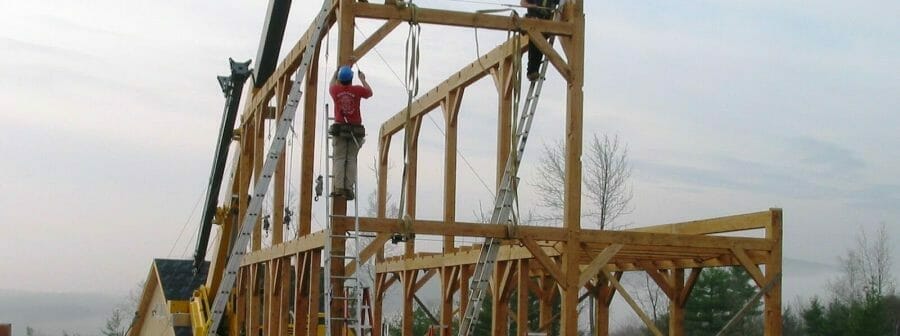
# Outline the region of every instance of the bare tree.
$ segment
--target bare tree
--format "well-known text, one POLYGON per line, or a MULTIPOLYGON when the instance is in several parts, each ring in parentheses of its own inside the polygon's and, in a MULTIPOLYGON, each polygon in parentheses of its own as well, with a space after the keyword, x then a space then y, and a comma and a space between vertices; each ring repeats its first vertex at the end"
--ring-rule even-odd
MULTIPOLYGON (((618 136, 603 135, 602 138, 594 134, 588 147, 583 180, 587 203, 582 216, 587 218, 601 229, 616 228, 615 221, 622 215, 629 213, 632 209, 629 205, 633 195, 627 182, 631 175, 631 168, 628 162, 628 147, 621 143, 618 136)), ((538 177, 532 185, 537 188, 540 196, 539 205, 550 209, 551 215, 542 217, 546 221, 559 221, 564 204, 565 169, 564 162, 565 145, 561 140, 548 144, 544 144, 542 154, 538 166, 538 177)))
POLYGON ((856 245, 854 249, 848 250, 846 255, 839 258, 843 271, 841 275, 829 284, 836 298, 846 303, 861 302, 867 293, 873 293, 880 296, 893 294, 895 290, 895 281, 892 276, 891 269, 891 245, 889 245, 886 225, 882 224, 876 232, 874 239, 870 238, 865 229, 861 228, 856 238, 856 245))
POLYGON ((630 213, 631 209, 629 205, 632 198, 632 193, 627 183, 631 173, 631 168, 628 162, 628 151, 627 146, 621 144, 617 135, 611 138, 604 134, 601 139, 594 133, 587 157, 588 164, 585 168, 585 176, 584 181, 587 195, 593 205, 599 208, 599 222, 597 223, 601 230, 611 226, 621 215, 630 213))
MULTIPOLYGON (((602 138, 594 134, 588 147, 583 179, 584 191, 587 197, 587 202, 582 215, 602 230, 617 228, 614 223, 620 216, 631 212, 630 202, 633 196, 628 184, 631 173, 631 168, 628 162, 628 147, 621 143, 618 136, 610 137, 604 134, 602 138)), ((540 196, 539 205, 550 209, 551 214, 541 217, 544 222, 556 223, 561 221, 564 204, 565 167, 564 162, 565 147, 563 141, 557 141, 550 144, 544 144, 538 167, 538 177, 533 185, 537 188, 540 196)), ((656 317, 657 315, 661 291, 655 286, 651 286, 649 276, 645 275, 649 303, 656 317)), ((589 298, 588 303, 590 314, 590 333, 594 333, 594 298, 589 298)))

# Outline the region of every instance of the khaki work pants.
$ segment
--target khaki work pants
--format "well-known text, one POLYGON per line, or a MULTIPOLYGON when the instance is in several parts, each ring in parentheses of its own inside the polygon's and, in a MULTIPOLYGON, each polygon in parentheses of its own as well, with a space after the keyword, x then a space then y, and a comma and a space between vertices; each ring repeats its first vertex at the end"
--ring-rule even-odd
POLYGON ((333 152, 334 158, 333 163, 334 183, 333 192, 339 192, 343 189, 353 190, 356 183, 357 175, 357 157, 360 147, 365 143, 365 138, 361 136, 335 136, 333 143, 333 152))

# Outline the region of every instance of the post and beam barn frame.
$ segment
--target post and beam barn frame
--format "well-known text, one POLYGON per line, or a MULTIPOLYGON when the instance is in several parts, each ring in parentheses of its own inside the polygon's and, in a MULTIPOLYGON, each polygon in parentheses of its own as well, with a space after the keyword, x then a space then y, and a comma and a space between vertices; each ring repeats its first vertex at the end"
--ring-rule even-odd
MULTIPOLYGON (((662 335, 618 281, 624 272, 647 272, 670 301, 669 335, 684 335, 684 306, 703 267, 743 266, 760 289, 765 288, 763 334, 771 336, 781 335, 782 214, 780 209, 711 219, 617 231, 594 230, 581 228, 581 163, 583 128, 584 38, 584 0, 567 1, 559 21, 552 21, 404 6, 389 0, 382 4, 344 0, 324 0, 330 4, 329 28, 338 30, 338 65, 363 57, 402 22, 414 20, 419 23, 522 32, 456 72, 412 103, 408 116, 405 107, 381 126, 378 142, 379 161, 376 218, 360 218, 361 229, 376 236, 359 254, 363 260, 376 259, 376 282, 373 291, 374 335, 380 335, 384 294, 389 287, 402 284, 403 306, 402 335, 412 335, 413 299, 424 283, 437 275, 440 282, 440 335, 450 335, 453 316, 465 311, 469 281, 478 258, 479 246, 456 248, 454 237, 497 237, 505 240, 491 285, 493 335, 507 335, 509 323, 528 326, 528 295, 539 297, 539 325, 544 329, 556 322, 562 335, 577 334, 579 291, 583 288, 598 300, 596 335, 609 334, 609 304, 618 292, 655 334, 662 335), (566 83, 564 216, 561 227, 491 225, 456 221, 456 168, 459 109, 466 87, 488 75, 496 85, 498 102, 497 169, 499 179, 510 151, 515 61, 530 41, 534 41, 566 83), (445 133, 443 219, 416 218, 416 184, 419 129, 426 114, 438 108, 443 112, 445 133), (387 216, 387 161, 392 137, 404 129, 412 134, 407 147, 407 223, 387 216), (394 232, 444 236, 442 253, 416 253, 415 241, 406 242, 403 256, 384 258, 384 247, 394 232), (374 33, 358 44, 354 32, 355 18, 379 19, 385 23, 374 33), (563 52, 557 52, 540 36, 556 35, 563 52), (765 231, 764 237, 739 236, 734 233, 765 231), (517 296, 517 307, 509 307, 513 296, 517 296)), ((306 77, 299 130, 301 146, 299 212, 293 222, 299 224, 297 237, 284 237, 284 214, 275 210, 272 215, 272 247, 262 247, 262 228, 259 222, 238 276, 232 305, 237 317, 229 323, 233 336, 243 331, 248 335, 316 335, 321 309, 342 310, 341 306, 321 307, 320 276, 326 239, 332 239, 333 253, 343 253, 344 240, 336 237, 354 227, 354 218, 347 216, 346 201, 333 202, 333 233, 311 231, 314 165, 319 72, 319 47, 306 77)), ((235 138, 239 145, 230 191, 232 195, 247 195, 262 167, 267 119, 279 116, 313 28, 309 27, 266 82, 251 89, 235 138)), ((218 212, 221 237, 233 236, 235 218, 243 218, 249 200, 235 196, 229 210, 218 212)), ((280 160, 271 197, 274 210, 285 207, 285 161, 280 160)), ((208 283, 215 293, 224 265, 226 248, 217 250, 208 283)), ((353 274, 357 264, 333 261, 328 266, 333 274, 353 274)), ((519 335, 525 335, 528 328, 517 328, 519 335)), ((341 283, 332 284, 340 292, 341 283)))

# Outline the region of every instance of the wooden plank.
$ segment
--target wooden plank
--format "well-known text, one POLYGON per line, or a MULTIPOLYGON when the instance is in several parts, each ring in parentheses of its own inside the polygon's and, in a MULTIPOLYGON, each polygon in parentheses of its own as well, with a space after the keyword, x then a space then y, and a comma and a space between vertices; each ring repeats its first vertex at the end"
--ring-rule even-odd
POLYGON ((578 282, 579 287, 582 287, 598 274, 602 267, 608 263, 624 245, 620 244, 613 244, 605 249, 591 261, 591 262, 580 274, 578 282))

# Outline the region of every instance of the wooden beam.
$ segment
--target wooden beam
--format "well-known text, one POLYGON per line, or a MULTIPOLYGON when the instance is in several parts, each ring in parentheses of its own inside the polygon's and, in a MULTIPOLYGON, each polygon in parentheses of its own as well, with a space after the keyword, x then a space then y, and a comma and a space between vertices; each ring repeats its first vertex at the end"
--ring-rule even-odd
POLYGON ((325 231, 320 231, 315 233, 301 237, 297 239, 265 249, 252 252, 244 256, 241 265, 245 266, 258 263, 302 252, 323 248, 327 237, 325 231))
POLYGON ((529 238, 522 238, 522 243, 534 257, 555 280, 559 283, 565 283, 566 276, 557 263, 553 261, 535 241, 529 238))
POLYGON ((417 280, 413 290, 413 293, 417 293, 433 276, 437 274, 437 269, 430 269, 432 270, 425 271, 425 273, 417 280))
POLYGON ((760 212, 692 221, 644 227, 631 229, 629 231, 700 235, 742 231, 767 228, 766 226, 771 220, 772 214, 769 210, 760 212))
POLYGON ((743 248, 739 247, 733 247, 732 250, 734 254, 754 281, 755 281, 760 288, 761 288, 766 284, 765 277, 762 272, 759 268, 747 254, 743 248))
POLYGON ((360 59, 364 56, 398 26, 402 22, 399 20, 389 20, 373 33, 353 51, 353 55, 356 59, 360 59))
MULTIPOLYGON (((584 229, 579 235, 580 242, 591 243, 614 244, 620 243, 629 246, 648 246, 652 245, 691 248, 729 248, 738 244, 748 250, 770 250, 773 244, 771 240, 756 238, 713 236, 699 236, 689 235, 623 231, 589 230, 584 229)), ((530 226, 519 226, 512 236, 505 225, 497 224, 463 223, 446 223, 442 221, 416 219, 411 225, 412 230, 418 234, 433 235, 441 235, 451 231, 457 236, 480 237, 489 237, 507 239, 518 239, 527 238, 545 240, 564 241, 568 240, 565 228, 530 226)), ((405 228, 395 219, 360 217, 360 226, 362 231, 391 233, 400 232, 405 228)), ((354 217, 335 215, 334 222, 335 228, 348 229, 353 226, 354 217)))
POLYGON ((523 29, 537 30, 541 32, 559 35, 572 35, 574 26, 567 22, 485 14, 433 9, 410 6, 402 7, 370 3, 356 2, 354 10, 355 14, 359 17, 372 19, 399 20, 430 24, 436 24, 463 27, 473 27, 481 29, 486 29, 510 31, 517 31, 523 29))
POLYGON ((529 42, 535 45, 548 59, 566 81, 571 80, 571 69, 564 59, 560 56, 541 33, 531 30, 526 30, 527 34, 529 37, 529 42))
POLYGON ((605 249, 591 261, 591 262, 580 274, 578 282, 579 287, 585 286, 590 280, 596 276, 599 272, 619 250, 621 250, 624 245, 620 244, 612 244, 605 249))
MULTIPOLYGON (((432 90, 416 99, 411 106, 411 117, 416 117, 425 114, 437 107, 444 98, 452 91, 471 84, 487 75, 488 70, 496 66, 501 61, 515 52, 522 52, 527 44, 523 42, 525 38, 521 37, 523 41, 519 41, 520 50, 515 50, 516 43, 511 40, 502 44, 447 78, 444 82, 436 86, 432 90)), ((403 129, 407 119, 405 108, 383 123, 380 130, 380 136, 384 137, 395 133, 403 129)))
POLYGON ((686 304, 695 285, 699 278, 702 268, 693 268, 689 277, 687 281, 685 282, 683 291, 680 292, 677 301, 678 305, 683 308, 686 304))
MULTIPOLYGON (((386 233, 379 233, 359 254, 359 259, 361 263, 366 263, 373 255, 379 251, 383 250, 385 243, 390 239, 390 235, 386 233)), ((346 267, 346 274, 352 274, 356 272, 357 264, 355 260, 351 260, 346 267)))
POLYGON ((650 318, 646 314, 641 308, 627 292, 621 284, 609 271, 603 270, 604 274, 610 282, 617 290, 620 294, 632 308, 635 312, 641 319, 652 333, 657 336, 663 336, 662 332, 658 329, 650 318))
POLYGON ((674 291, 675 284, 658 270, 652 263, 645 261, 639 263, 643 268, 644 266, 645 271, 658 286, 669 299, 674 301, 676 293, 674 291))

